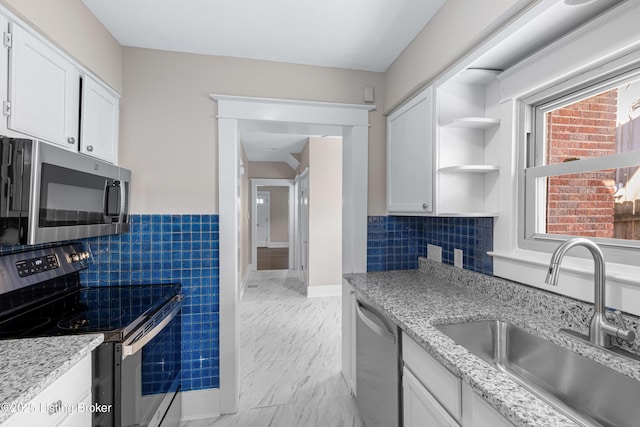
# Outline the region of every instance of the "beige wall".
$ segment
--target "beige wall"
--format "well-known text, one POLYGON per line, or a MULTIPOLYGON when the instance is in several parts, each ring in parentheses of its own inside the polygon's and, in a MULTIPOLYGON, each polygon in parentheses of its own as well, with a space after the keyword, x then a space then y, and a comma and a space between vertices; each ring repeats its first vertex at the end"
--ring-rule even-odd
POLYGON ((249 172, 250 178, 277 179, 294 179, 296 173, 287 163, 281 162, 249 162, 249 172))
POLYGON ((537 1, 521 0, 448 0, 425 27, 389 68, 385 74, 385 96, 384 111, 387 113, 409 98, 412 94, 445 70, 511 16, 528 3, 533 3, 537 1))
MULTIPOLYGON (((361 103, 364 85, 374 85, 378 103, 382 106, 383 74, 359 71, 180 53, 134 48, 124 48, 124 92, 121 105, 121 135, 119 157, 121 164, 133 170, 132 209, 133 213, 195 213, 218 212, 217 181, 217 128, 216 124, 217 104, 207 97, 212 93, 263 97, 351 103, 361 103)), ((369 157, 372 181, 384 183, 385 121, 379 109, 370 113, 369 157)), ((369 212, 386 212, 385 194, 370 185, 369 212)))
POLYGON ((309 151, 309 259, 308 264, 309 286, 341 285, 342 276, 342 138, 310 138, 308 143, 309 151))
POLYGON ((260 191, 270 191, 270 243, 289 243, 289 187, 265 186, 261 186, 257 188, 260 191))
POLYGON ((0 0, 0 4, 4 5, 12 12, 39 31, 55 44, 102 79, 116 91, 122 93, 123 86, 122 65, 122 48, 119 44, 86 7, 81 0, 0 0))

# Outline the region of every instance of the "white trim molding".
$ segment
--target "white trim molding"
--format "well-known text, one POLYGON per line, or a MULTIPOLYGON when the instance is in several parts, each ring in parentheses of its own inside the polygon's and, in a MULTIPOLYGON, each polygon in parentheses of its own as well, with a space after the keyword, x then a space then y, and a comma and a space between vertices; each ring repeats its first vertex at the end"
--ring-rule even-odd
POLYGON ((329 297, 342 296, 342 284, 337 284, 335 285, 329 285, 307 286, 307 298, 329 297))
POLYGON ((181 399, 182 409, 181 422, 215 418, 220 416, 220 389, 206 389, 204 390, 197 390, 181 392, 179 398, 181 399))
POLYGON ((289 130, 293 126, 307 134, 312 134, 321 129, 323 134, 343 137, 343 252, 342 273, 355 273, 366 272, 367 230, 368 142, 369 112, 376 106, 305 101, 298 101, 210 94, 210 98, 217 102, 218 142, 219 228, 220 264, 220 410, 222 414, 235 413, 238 407, 239 395, 239 340, 238 289, 241 285, 238 271, 240 242, 238 236, 238 175, 240 142, 240 128, 267 124, 273 127, 285 125, 289 130))

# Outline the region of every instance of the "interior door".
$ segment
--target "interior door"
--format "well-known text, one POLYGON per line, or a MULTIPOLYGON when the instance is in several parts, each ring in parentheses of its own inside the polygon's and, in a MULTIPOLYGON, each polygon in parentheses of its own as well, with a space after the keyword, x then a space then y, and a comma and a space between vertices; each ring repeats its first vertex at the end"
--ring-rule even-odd
POLYGON ((256 203, 257 211, 257 215, 256 219, 257 223, 257 235, 256 237, 257 247, 266 247, 269 240, 270 205, 270 192, 266 191, 258 191, 256 203))

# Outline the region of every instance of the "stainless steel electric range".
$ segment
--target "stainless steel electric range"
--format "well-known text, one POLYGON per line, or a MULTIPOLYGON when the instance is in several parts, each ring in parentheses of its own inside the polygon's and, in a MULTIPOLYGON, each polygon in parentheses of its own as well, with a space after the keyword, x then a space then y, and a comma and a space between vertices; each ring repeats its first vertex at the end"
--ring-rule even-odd
POLYGON ((93 426, 142 426, 171 425, 170 419, 179 409, 177 396, 181 380, 181 309, 183 297, 180 284, 154 284, 118 286, 83 287, 80 282, 80 271, 87 268, 90 255, 80 243, 0 255, 0 339, 9 339, 89 333, 104 333, 104 343, 94 350, 92 356, 92 397, 95 404, 113 405, 111 412, 97 413, 93 416, 93 426))

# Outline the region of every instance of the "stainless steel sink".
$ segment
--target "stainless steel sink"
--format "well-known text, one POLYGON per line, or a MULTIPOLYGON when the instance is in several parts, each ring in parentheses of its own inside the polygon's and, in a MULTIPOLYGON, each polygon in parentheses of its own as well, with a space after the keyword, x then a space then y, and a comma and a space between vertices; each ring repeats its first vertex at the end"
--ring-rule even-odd
POLYGON ((590 426, 598 425, 622 427, 636 427, 640 425, 640 382, 634 380, 613 370, 530 333, 514 325, 501 321, 491 320, 439 325, 435 327, 474 354, 503 372, 579 424, 590 426))

